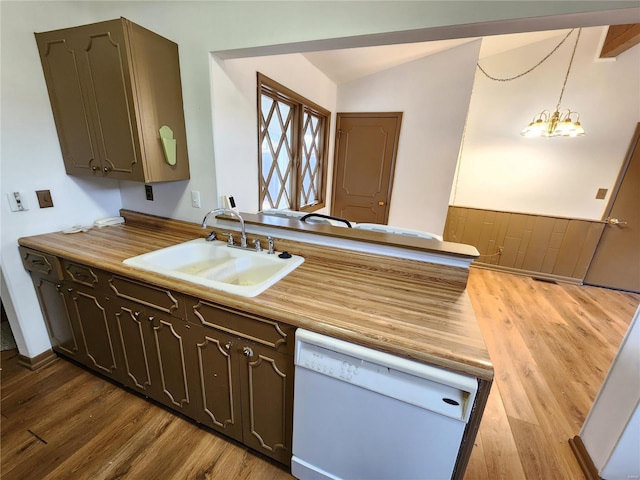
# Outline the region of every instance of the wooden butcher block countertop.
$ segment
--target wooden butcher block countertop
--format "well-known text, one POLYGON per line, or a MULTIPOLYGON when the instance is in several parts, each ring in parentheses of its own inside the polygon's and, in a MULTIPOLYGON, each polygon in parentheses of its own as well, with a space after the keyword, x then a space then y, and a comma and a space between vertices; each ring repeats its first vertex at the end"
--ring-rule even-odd
POLYGON ((53 233, 21 238, 18 243, 24 246, 212 302, 244 312, 282 322, 386 352, 491 381, 493 377, 493 368, 465 288, 468 272, 464 269, 313 245, 276 238, 276 249, 302 255, 306 260, 297 269, 256 297, 246 298, 130 267, 121 263, 124 259, 203 236, 215 227, 205 231, 195 224, 124 211, 126 224, 92 229, 86 232, 73 234, 53 233))

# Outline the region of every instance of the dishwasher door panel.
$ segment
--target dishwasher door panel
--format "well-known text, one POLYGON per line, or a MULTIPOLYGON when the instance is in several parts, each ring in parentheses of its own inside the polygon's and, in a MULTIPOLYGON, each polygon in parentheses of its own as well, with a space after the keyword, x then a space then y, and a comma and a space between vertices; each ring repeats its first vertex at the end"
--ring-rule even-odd
POLYGON ((466 424, 461 421, 436 413, 302 367, 296 367, 292 472, 294 476, 303 480, 333 479, 360 480, 443 480, 451 477, 466 424))

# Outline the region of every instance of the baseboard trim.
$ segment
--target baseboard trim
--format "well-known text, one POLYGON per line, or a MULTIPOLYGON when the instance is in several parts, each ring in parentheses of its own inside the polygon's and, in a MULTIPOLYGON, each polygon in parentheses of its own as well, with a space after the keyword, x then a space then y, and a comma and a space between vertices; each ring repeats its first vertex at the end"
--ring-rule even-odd
POLYGON ((548 281, 554 281, 578 285, 584 285, 581 279, 556 275, 533 271, 519 269, 492 264, 489 264, 475 261, 470 265, 473 267, 515 274, 524 276, 528 276, 532 278, 548 281))
POLYGON ((585 476, 586 480, 602 480, 590 456, 579 435, 577 435, 569 440, 569 444, 585 476))
POLYGON ((18 355, 18 364, 22 366, 31 370, 37 370, 44 367, 48 365, 54 361, 58 358, 52 350, 48 350, 32 358, 25 356, 21 354, 18 355))

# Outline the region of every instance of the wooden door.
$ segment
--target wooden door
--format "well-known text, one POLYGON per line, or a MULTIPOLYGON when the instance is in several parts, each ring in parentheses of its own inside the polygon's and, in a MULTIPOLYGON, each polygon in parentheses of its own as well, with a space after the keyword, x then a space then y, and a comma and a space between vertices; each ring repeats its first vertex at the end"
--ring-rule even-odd
POLYGON ((194 416, 196 412, 189 386, 192 381, 188 378, 186 354, 187 342, 187 332, 189 328, 183 320, 174 319, 156 312, 149 312, 148 322, 149 328, 148 332, 151 336, 150 340, 156 355, 157 365, 162 393, 158 400, 168 406, 189 416, 194 416))
POLYGON ((103 291, 66 283, 62 284, 71 306, 70 310, 75 320, 79 325, 85 352, 81 361, 91 368, 118 381, 122 381, 122 371, 120 363, 119 346, 116 342, 115 329, 111 326, 103 291))
POLYGON ((150 397, 159 400, 162 392, 160 385, 156 354, 153 345, 145 333, 150 328, 148 324, 150 316, 137 304, 130 302, 120 301, 114 314, 119 334, 119 340, 122 346, 123 356, 124 381, 129 387, 141 392, 150 397))
POLYGON ((79 35, 70 29, 35 34, 60 145, 64 163, 67 173, 75 175, 88 175, 93 173, 92 166, 100 171, 101 165, 91 115, 88 96, 79 67, 82 60, 82 52, 77 48, 79 35))
POLYGON ((69 314, 61 282, 48 280, 34 273, 33 276, 33 281, 47 327, 52 344, 53 350, 69 357, 78 359, 80 352, 80 330, 79 325, 73 323, 69 314))
POLYGON ((337 117, 336 149, 334 164, 332 215, 360 223, 372 223, 387 224, 389 209, 402 115, 399 111, 392 113, 339 113, 337 117))
POLYGON ((607 223, 585 278, 584 283, 618 289, 640 292, 640 124, 638 124, 624 165, 621 170, 607 218, 607 223))
POLYGON ((76 28, 85 34, 86 38, 82 53, 85 64, 86 72, 84 79, 90 100, 89 104, 92 110, 103 172, 112 178, 132 180, 144 180, 138 147, 139 143, 130 68, 128 58, 128 49, 122 20, 114 20, 76 28))
POLYGON ((235 352, 239 347, 239 338, 214 328, 195 325, 190 326, 189 354, 193 356, 189 361, 197 366, 195 377, 198 385, 196 403, 196 418, 200 423, 219 431, 237 440, 242 441, 242 421, 240 395, 240 379, 238 369, 238 358, 235 352))
POLYGON ((242 339, 239 351, 240 375, 242 392, 243 418, 243 444, 289 466, 292 452, 293 406, 293 357, 280 352, 275 349, 242 339))

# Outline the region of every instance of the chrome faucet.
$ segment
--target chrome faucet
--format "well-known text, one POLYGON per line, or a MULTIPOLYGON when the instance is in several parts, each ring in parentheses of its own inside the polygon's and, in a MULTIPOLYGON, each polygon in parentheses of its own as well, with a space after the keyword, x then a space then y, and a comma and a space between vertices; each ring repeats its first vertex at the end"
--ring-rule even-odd
POLYGON ((211 211, 206 214, 202 222, 202 228, 206 228, 208 220, 210 216, 215 215, 224 214, 232 216, 238 219, 240 223, 241 229, 241 239, 240 248, 247 248, 247 238, 246 236, 244 219, 242 218, 240 214, 233 210, 225 208, 219 208, 211 211))

